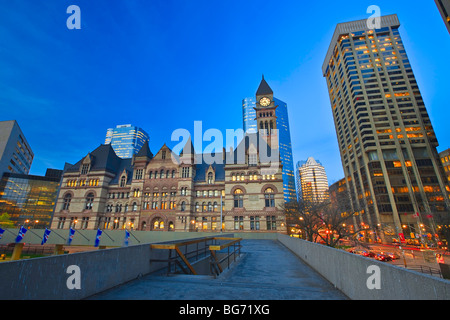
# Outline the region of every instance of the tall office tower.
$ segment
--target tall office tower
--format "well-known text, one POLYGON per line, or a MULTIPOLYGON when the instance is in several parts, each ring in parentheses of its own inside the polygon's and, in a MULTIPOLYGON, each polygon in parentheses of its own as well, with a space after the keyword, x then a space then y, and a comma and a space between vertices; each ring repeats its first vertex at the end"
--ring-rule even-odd
POLYGON ((323 201, 329 199, 329 190, 328 181, 325 169, 320 162, 315 160, 313 157, 309 157, 306 161, 299 161, 297 164, 297 191, 299 196, 299 200, 316 201, 323 201))
POLYGON ((34 155, 25 137, 18 124, 15 120, 9 121, 0 121, 0 179, 4 172, 11 173, 28 174, 34 157, 34 155))
POLYGON ((439 153, 439 157, 440 157, 444 170, 448 181, 450 182, 450 149, 447 149, 439 153))
POLYGON ((251 97, 247 97, 242 100, 243 125, 243 129, 245 133, 256 133, 257 131, 256 116, 256 112, 254 108, 256 107, 256 103, 255 98, 251 97))
MULTIPOLYGON (((280 157, 282 165, 284 196, 285 202, 295 201, 297 197, 295 183, 295 179, 290 131, 287 104, 284 102, 274 97, 273 100, 277 107, 275 111, 277 128, 279 131, 279 145, 280 157)), ((256 105, 255 98, 249 97, 242 100, 243 111, 243 130, 247 133, 253 133, 257 132, 256 110, 255 109, 256 105)), ((268 87, 268 91, 272 91, 264 79, 263 80, 268 87)))
POLYGON ((279 131, 279 144, 280 156, 281 162, 283 166, 282 170, 283 174, 283 184, 285 199, 286 202, 295 201, 297 198, 295 183, 295 179, 293 159, 291 139, 289 123, 288 111, 286 103, 274 97, 274 103, 278 106, 276 110, 277 122, 277 128, 279 131))
POLYGON ((105 144, 111 144, 115 152, 119 157, 124 159, 128 158, 132 158, 133 155, 138 153, 147 140, 149 142, 149 135, 142 129, 138 127, 132 126, 130 123, 125 125, 119 125, 114 128, 108 129, 106 135, 105 144))
POLYGON ((415 77, 404 47, 399 31, 400 24, 397 15, 382 16, 380 29, 372 30, 368 28, 365 20, 338 24, 334 34, 323 65, 323 74, 327 82, 343 168, 354 211, 358 213, 355 225, 364 223, 371 227, 369 234, 374 240, 391 241, 395 238, 403 241, 403 235, 414 237, 434 234, 435 223, 432 214, 437 211, 445 211, 449 206, 448 186, 436 148, 438 143, 415 77))
POLYGON ((450 0, 435 0, 437 6, 442 17, 447 28, 449 33, 450 33, 450 0))

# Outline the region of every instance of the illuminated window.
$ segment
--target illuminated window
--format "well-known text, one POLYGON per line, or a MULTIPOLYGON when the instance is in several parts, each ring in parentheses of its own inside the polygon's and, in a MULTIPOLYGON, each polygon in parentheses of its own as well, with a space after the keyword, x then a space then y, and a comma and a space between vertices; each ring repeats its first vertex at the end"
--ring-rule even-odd
POLYGON ((236 189, 234 192, 234 208, 243 208, 243 191, 240 189, 236 189))

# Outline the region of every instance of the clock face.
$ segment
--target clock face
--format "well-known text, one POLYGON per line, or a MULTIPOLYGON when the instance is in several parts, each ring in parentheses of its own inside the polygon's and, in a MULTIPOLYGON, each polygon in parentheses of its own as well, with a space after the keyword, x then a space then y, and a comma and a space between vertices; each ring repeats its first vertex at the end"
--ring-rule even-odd
POLYGON ((265 97, 260 100, 260 105, 264 107, 268 106, 271 102, 271 100, 269 98, 265 97))

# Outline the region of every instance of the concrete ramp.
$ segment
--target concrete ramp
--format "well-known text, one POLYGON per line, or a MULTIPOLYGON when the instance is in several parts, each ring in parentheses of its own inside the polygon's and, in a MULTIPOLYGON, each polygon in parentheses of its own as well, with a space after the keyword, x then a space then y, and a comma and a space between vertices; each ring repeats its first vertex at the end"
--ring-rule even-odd
POLYGON ((348 298, 338 290, 278 241, 274 240, 242 240, 242 255, 231 267, 215 279, 213 277, 189 275, 181 275, 169 276, 157 274, 150 274, 139 279, 90 297, 91 300, 344 300, 348 298))

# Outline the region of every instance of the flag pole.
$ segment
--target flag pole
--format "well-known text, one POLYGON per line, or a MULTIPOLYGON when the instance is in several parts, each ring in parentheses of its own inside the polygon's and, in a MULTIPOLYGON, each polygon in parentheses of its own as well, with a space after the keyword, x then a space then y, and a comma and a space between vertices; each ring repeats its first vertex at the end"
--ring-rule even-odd
MULTIPOLYGON (((89 242, 91 241, 80 232, 77 233, 79 234, 89 242)), ((77 230, 75 229, 74 229, 75 231, 77 230)))
POLYGON ((66 239, 57 233, 56 231, 52 230, 51 229, 52 233, 54 233, 64 240, 64 241, 68 240, 66 239))
POLYGON ((106 234, 113 242, 115 242, 114 239, 113 239, 103 230, 102 229, 102 233, 106 234))
POLYGON ((133 234, 133 232, 132 234, 130 230, 127 231, 129 232, 132 237, 133 235, 134 240, 135 238, 140 244, 140 242, 133 234))

